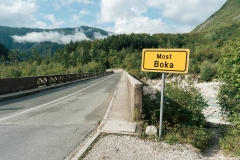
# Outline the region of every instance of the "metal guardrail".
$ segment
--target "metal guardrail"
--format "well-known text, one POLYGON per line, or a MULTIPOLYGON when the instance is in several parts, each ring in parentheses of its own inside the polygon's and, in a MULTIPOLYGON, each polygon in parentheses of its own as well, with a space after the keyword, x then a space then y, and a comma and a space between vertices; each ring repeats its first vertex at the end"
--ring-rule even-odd
POLYGON ((57 75, 42 76, 38 76, 36 77, 37 79, 37 84, 39 87, 42 86, 49 86, 53 84, 65 83, 68 82, 78 80, 89 78, 96 77, 102 75, 104 75, 109 74, 114 72, 92 72, 90 73, 73 74, 57 75))
POLYGON ((31 77, 10 78, 8 78, 0 79, 0 95, 3 94, 11 93, 25 90, 39 88, 37 87, 42 87, 46 86, 55 85, 68 82, 80 80, 85 79, 92 78, 113 73, 113 71, 110 71, 106 72, 94 72, 88 73, 72 74, 52 75, 41 76, 31 77))

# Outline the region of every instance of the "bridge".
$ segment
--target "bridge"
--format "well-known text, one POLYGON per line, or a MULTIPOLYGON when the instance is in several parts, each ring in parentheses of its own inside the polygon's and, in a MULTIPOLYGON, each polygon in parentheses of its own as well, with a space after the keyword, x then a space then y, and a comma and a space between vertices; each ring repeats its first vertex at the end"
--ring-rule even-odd
POLYGON ((98 135, 102 132, 115 133, 124 133, 137 134, 137 122, 140 120, 142 111, 142 83, 137 80, 126 72, 102 72, 100 73, 88 73, 73 75, 61 75, 0 79, 1 94, 0 95, 0 141, 1 159, 25 159, 69 159, 78 155, 77 153, 92 136, 98 135), (6 93, 8 88, 11 93, 6 93))

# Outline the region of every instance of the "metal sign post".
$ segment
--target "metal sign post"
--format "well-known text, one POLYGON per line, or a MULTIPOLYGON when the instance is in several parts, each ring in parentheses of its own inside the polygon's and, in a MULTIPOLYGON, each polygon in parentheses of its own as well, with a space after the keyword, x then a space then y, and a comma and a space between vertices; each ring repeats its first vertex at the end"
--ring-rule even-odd
POLYGON ((164 98, 165 78, 165 73, 177 73, 184 74, 188 73, 188 69, 189 61, 190 50, 188 49, 181 49, 183 48, 177 49, 161 49, 163 48, 155 49, 150 48, 148 49, 143 49, 142 52, 142 65, 141 67, 142 71, 151 72, 162 72, 162 85, 160 109, 159 132, 159 138, 162 134, 162 123, 164 98))
POLYGON ((165 81, 165 73, 162 73, 162 81, 161 96, 160 110, 160 114, 159 129, 159 137, 161 137, 162 133, 162 124, 163 114, 163 110, 164 96, 165 81))

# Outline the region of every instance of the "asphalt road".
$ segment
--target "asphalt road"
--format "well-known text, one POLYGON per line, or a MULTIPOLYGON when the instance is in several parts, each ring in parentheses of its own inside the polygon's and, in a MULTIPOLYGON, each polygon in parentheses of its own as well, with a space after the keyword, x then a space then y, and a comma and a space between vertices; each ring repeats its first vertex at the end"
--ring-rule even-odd
POLYGON ((63 87, 42 92, 32 95, 4 102, 0 102, 0 160, 61 160, 66 158, 77 146, 81 145, 96 128, 98 124, 103 118, 112 97, 122 75, 123 74, 119 73, 95 79, 84 81, 63 87))

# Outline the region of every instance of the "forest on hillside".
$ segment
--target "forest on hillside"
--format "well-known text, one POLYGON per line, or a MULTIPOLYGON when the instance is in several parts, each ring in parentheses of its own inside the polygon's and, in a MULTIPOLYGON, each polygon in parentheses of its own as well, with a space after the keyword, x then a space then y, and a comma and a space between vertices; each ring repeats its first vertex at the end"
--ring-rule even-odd
MULTIPOLYGON (((232 25, 212 31, 196 33, 176 34, 163 34, 163 33, 151 35, 147 34, 130 34, 112 35, 105 39, 89 41, 85 40, 77 42, 71 42, 62 48, 58 48, 53 55, 50 51, 43 55, 39 52, 37 48, 32 49, 30 56, 16 50, 10 51, 7 57, 1 57, 0 62, 2 66, 0 72, 0 78, 43 75, 57 74, 74 73, 91 72, 100 71, 111 68, 122 68, 128 71, 135 76, 140 78, 144 77, 153 78, 158 77, 160 73, 150 73, 141 71, 141 56, 143 48, 186 48, 190 49, 190 58, 189 73, 196 74, 200 74, 202 80, 208 81, 216 76, 219 58, 223 51, 222 50, 229 40, 236 40, 240 32, 240 24, 232 24, 232 25), (7 64, 3 64, 5 60, 9 60, 7 64)), ((49 44, 41 44, 42 49, 43 47, 49 44)))

